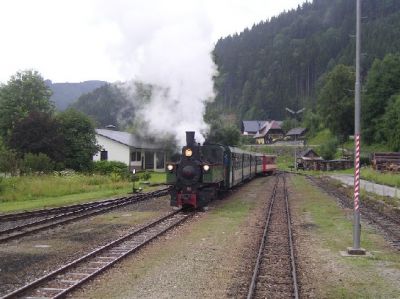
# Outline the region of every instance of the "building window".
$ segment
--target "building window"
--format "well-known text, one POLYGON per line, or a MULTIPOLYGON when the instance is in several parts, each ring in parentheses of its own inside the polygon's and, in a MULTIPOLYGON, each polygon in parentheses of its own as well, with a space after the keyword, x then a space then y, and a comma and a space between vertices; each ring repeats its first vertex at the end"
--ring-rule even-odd
POLYGON ((136 152, 131 152, 131 161, 141 161, 141 152, 139 151, 134 151, 136 152))
POLYGON ((164 161, 164 153, 162 152, 156 152, 156 168, 159 169, 163 169, 165 168, 164 161))
POLYGON ((108 151, 102 150, 100 153, 100 158, 101 162, 103 160, 108 160, 108 151))

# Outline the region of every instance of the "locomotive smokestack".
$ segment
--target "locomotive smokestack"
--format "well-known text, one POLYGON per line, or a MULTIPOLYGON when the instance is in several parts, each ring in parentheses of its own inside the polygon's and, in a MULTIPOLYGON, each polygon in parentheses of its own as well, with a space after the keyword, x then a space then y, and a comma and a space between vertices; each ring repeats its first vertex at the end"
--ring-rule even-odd
POLYGON ((186 140, 187 146, 193 146, 195 144, 195 140, 194 135, 195 137, 195 132, 193 131, 187 131, 186 134, 186 140))

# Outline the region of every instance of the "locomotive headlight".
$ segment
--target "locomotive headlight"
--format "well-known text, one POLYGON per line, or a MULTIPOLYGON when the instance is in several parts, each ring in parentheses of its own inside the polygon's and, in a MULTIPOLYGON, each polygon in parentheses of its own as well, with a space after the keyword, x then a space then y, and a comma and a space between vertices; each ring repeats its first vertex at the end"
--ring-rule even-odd
POLYGON ((174 167, 172 164, 168 164, 167 167, 168 170, 171 171, 175 168, 174 167))
POLYGON ((187 157, 191 157, 193 153, 192 150, 193 149, 188 148, 186 149, 185 150, 184 155, 187 157))
POLYGON ((210 168, 210 166, 208 165, 203 165, 203 169, 204 171, 208 171, 210 168))

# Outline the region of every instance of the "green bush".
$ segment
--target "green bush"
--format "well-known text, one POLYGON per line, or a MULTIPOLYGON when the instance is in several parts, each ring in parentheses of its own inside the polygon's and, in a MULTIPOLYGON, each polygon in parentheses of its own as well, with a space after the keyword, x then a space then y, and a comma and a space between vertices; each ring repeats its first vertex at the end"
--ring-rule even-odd
POLYGON ((42 153, 36 154, 29 153, 25 155, 22 163, 21 172, 25 174, 32 173, 49 173, 53 171, 54 169, 55 163, 46 155, 42 153))
POLYGON ((18 157, 16 152, 11 150, 1 149, 0 150, 0 173, 3 173, 10 174, 13 176, 17 175, 21 164, 21 160, 18 157))
POLYGON ((116 161, 108 161, 104 160, 102 161, 98 161, 94 162, 93 172, 104 175, 112 175, 117 174, 121 178, 126 179, 130 177, 130 173, 128 167, 125 163, 116 161))
POLYGON ((326 160, 332 160, 335 156, 337 149, 338 142, 336 138, 331 138, 333 139, 330 139, 320 146, 320 147, 319 151, 321 156, 326 160))
POLYGON ((151 177, 151 173, 147 171, 143 172, 145 173, 142 173, 141 178, 143 181, 148 181, 151 177))

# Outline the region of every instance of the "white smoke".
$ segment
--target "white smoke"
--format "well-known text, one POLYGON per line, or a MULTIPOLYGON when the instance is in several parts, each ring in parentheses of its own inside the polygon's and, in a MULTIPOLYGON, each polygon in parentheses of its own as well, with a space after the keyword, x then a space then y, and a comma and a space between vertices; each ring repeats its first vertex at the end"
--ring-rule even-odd
POLYGON ((214 99, 212 78, 215 73, 215 68, 211 55, 213 47, 213 27, 207 13, 206 8, 198 3, 194 4, 190 1, 180 1, 176 0, 168 1, 157 0, 139 1, 120 0, 111 2, 119 9, 113 10, 108 1, 104 1, 103 17, 107 20, 108 27, 112 19, 113 30, 117 30, 116 42, 110 52, 120 64, 124 77, 155 86, 152 93, 151 101, 140 110, 140 115, 149 125, 148 131, 160 135, 172 133, 182 145, 185 139, 185 131, 196 131, 197 142, 203 141, 199 133, 207 130, 207 126, 203 120, 205 102, 214 99), (173 8, 179 6, 179 11, 173 8))

